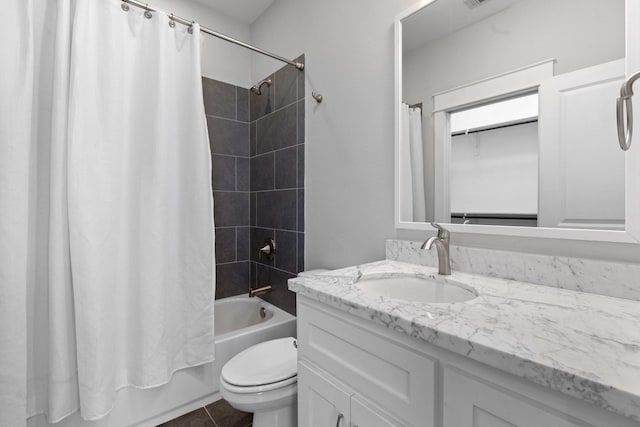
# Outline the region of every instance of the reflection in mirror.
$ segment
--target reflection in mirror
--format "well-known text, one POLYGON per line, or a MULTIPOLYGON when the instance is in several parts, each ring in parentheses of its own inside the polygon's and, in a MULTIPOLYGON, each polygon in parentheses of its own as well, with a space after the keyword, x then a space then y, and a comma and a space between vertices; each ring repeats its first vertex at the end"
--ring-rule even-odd
POLYGON ((624 226, 624 155, 617 145, 614 103, 625 74, 624 63, 624 0, 436 0, 402 21, 402 100, 399 147, 399 185, 400 221, 503 225, 622 230, 624 226))
POLYGON ((467 224, 476 223, 529 226, 537 226, 538 198, 538 125, 538 95, 535 93, 457 112, 450 114, 451 134, 450 197, 451 209, 451 222, 467 224))

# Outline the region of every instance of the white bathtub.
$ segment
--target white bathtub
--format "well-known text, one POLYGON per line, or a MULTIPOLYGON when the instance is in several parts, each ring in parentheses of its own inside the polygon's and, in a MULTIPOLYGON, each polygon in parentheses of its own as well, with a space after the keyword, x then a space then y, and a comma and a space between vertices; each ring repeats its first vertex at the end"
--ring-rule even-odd
POLYGON ((223 365, 232 357, 239 352, 262 341, 289 336, 296 336, 296 321, 294 316, 258 298, 250 298, 246 296, 236 296, 215 301, 216 360, 212 363, 176 372, 169 383, 160 387, 144 390, 128 388, 119 391, 115 407, 110 414, 101 420, 94 422, 85 421, 76 413, 57 424, 47 424, 43 416, 37 416, 29 419, 28 427, 54 426, 59 427, 104 427, 123 426, 152 427, 215 401, 219 399, 219 376, 223 365), (260 315, 260 308, 265 308, 266 315, 263 320, 260 315))

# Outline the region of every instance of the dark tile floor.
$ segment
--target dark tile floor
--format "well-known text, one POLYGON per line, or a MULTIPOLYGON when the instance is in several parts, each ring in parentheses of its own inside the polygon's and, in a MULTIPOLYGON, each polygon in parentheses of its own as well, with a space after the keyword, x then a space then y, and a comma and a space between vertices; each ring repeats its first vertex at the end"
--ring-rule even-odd
POLYGON ((160 425, 163 427, 251 427, 252 423, 252 414, 239 411, 232 407, 225 400, 220 400, 160 425))

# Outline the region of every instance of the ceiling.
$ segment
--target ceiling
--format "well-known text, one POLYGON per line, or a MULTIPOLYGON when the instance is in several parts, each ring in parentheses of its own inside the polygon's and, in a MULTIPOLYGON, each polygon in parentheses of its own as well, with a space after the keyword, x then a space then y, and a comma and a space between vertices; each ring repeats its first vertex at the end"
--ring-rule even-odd
POLYGON ((471 8, 466 5, 464 0, 438 0, 430 4, 409 17, 403 19, 403 52, 407 52, 447 35, 502 11, 521 0, 487 0, 477 7, 471 8))
POLYGON ((242 23, 249 25, 253 23, 267 8, 273 4, 275 0, 195 0, 197 2, 212 8, 242 23))

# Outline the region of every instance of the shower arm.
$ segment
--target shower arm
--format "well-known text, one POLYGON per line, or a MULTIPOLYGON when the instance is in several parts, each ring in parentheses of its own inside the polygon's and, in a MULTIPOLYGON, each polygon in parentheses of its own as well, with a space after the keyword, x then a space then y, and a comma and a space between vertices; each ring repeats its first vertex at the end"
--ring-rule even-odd
POLYGON ((262 95, 262 86, 266 84, 269 87, 272 83, 272 79, 268 78, 261 81, 257 84, 251 88, 251 91, 257 95, 262 95))
POLYGON ((627 78, 626 80, 622 85, 620 91, 620 97, 617 97, 616 110, 618 141, 620 146, 623 151, 629 150, 632 141, 633 131, 633 113, 632 102, 633 90, 632 86, 636 80, 640 79, 640 70, 627 78), (625 109, 626 111, 626 127, 625 124, 625 109))

